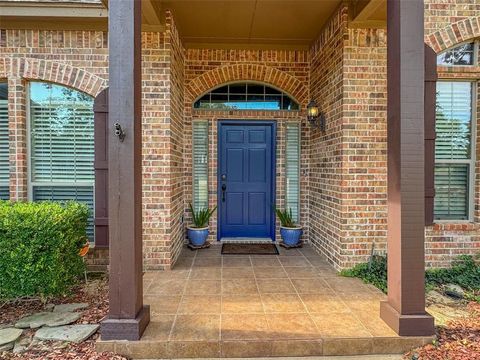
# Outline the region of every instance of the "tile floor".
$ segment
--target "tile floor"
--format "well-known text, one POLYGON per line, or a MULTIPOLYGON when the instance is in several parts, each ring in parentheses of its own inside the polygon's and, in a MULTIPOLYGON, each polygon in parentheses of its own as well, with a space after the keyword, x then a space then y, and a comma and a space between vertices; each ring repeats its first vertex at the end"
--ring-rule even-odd
MULTIPOLYGON (((310 247, 287 250, 280 248, 279 256, 269 255, 246 256, 220 255, 220 244, 196 252, 185 248, 173 271, 144 273, 144 303, 150 305, 151 320, 140 342, 118 342, 114 351, 137 358, 166 357, 221 357, 340 355, 395 353, 429 340, 425 338, 400 338, 379 318, 379 301, 386 298, 379 290, 356 279, 340 277, 327 262, 310 247)), ((104 349, 112 350, 112 342, 101 342, 104 349)))

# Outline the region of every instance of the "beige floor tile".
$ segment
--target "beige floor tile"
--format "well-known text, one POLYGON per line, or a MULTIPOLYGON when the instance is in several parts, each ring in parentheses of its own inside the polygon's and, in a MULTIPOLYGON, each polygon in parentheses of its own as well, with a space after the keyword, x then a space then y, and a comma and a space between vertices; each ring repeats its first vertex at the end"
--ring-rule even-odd
POLYGON ((188 280, 185 292, 186 295, 217 295, 221 293, 221 280, 199 280, 191 279, 188 280))
POLYGON ((286 249, 282 247, 278 246, 277 248, 279 249, 279 256, 283 257, 284 256, 302 256, 301 252, 297 249, 286 249))
POLYGON ((171 280, 176 279, 174 280, 178 280, 187 279, 189 275, 190 271, 191 270, 172 270, 170 271, 153 271, 145 272, 143 276, 143 279, 150 279, 154 281, 171 280))
POLYGON ((331 294, 332 291, 327 284, 323 278, 314 278, 312 279, 292 279, 292 282, 299 294, 309 293, 318 294, 331 294))
POLYGON ((204 295, 200 296, 196 295, 184 295, 179 305, 178 310, 178 314, 219 314, 221 310, 221 295, 204 295))
POLYGON ((196 257, 194 262, 193 264, 193 268, 205 267, 208 268, 216 268, 221 267, 222 262, 222 258, 220 257, 196 257))
POLYGON ((220 357, 221 353, 221 346, 220 341, 216 340, 217 341, 170 341, 168 344, 168 356, 160 356, 157 354, 149 358, 162 359, 215 359, 220 357))
POLYGON ((180 257, 175 263, 173 267, 173 271, 184 270, 189 270, 192 266, 194 259, 193 257, 180 257))
POLYGON ((325 278, 325 280, 332 289, 337 292, 348 293, 358 293, 371 294, 371 292, 360 279, 352 278, 348 278, 340 276, 336 277, 325 278))
POLYGON ((264 313, 262 302, 260 296, 253 294, 248 295, 222 295, 222 313, 264 313))
POLYGON ((319 273, 315 268, 311 266, 306 266, 308 267, 284 267, 284 269, 287 273, 290 278, 292 279, 313 278, 319 277, 319 273))
POLYGON ((281 266, 280 262, 276 256, 251 256, 251 261, 254 267, 279 267, 281 266))
POLYGON ((254 274, 253 269, 250 265, 249 267, 237 267, 239 268, 233 267, 227 267, 222 269, 222 279, 233 279, 237 278, 244 279, 254 279, 254 274))
POLYGON ((297 294, 285 294, 274 293, 270 294, 261 294, 261 297, 264 307, 266 313, 301 313, 306 312, 305 306, 297 294))
POLYGON ((341 299, 337 296, 331 294, 327 295, 321 294, 299 294, 308 311, 311 312, 321 314, 328 316, 332 313, 348 313, 352 311, 347 307, 341 299))
POLYGON ((310 313, 310 315, 314 321, 322 337, 349 337, 353 338, 364 337, 370 337, 371 335, 362 323, 350 313, 336 313, 332 312, 329 314, 318 314, 310 313))
POLYGON ((199 267, 191 270, 189 278, 191 279, 204 280, 221 280, 221 269, 219 268, 211 268, 207 267, 205 268, 199 267))
POLYGON ((145 304, 150 305, 150 310, 152 318, 159 315, 170 314, 176 314, 177 312, 181 297, 180 295, 176 296, 170 296, 148 295, 144 295, 143 299, 145 304))
POLYGON ((170 338, 170 340, 177 341, 185 341, 218 340, 220 333, 220 315, 177 315, 170 338))
POLYGON ((230 256, 223 256, 222 258, 223 262, 223 266, 224 268, 229 267, 251 267, 251 263, 250 258, 249 256, 241 256, 237 257, 228 255, 230 256))
POLYGON ((258 291, 256 283, 254 279, 228 279, 222 281, 222 294, 244 294, 242 295, 251 294, 258 294, 258 291))
POLYGON ((147 341, 149 340, 162 341, 167 341, 174 321, 175 317, 174 315, 164 315, 157 319, 150 321, 141 339, 147 341))
POLYGON ((292 266, 301 267, 312 266, 310 262, 305 257, 301 256, 286 256, 284 257, 279 257, 279 259, 281 263, 284 267, 292 266))
POLYGON ((290 281, 287 277, 286 279, 257 279, 257 283, 260 294, 269 293, 295 293, 295 289, 290 281))
POLYGON ((187 281, 182 279, 183 280, 170 279, 172 280, 163 280, 153 281, 150 285, 146 290, 145 295, 180 295, 184 292, 187 281))
POLYGON ((284 271, 282 267, 253 267, 255 276, 257 279, 264 278, 272 279, 279 278, 286 278, 287 276, 286 272, 284 271))
POLYGON ((221 322, 221 336, 222 340, 247 340, 268 339, 272 339, 273 337, 269 329, 266 316, 262 314, 223 314, 221 322))
POLYGON ((275 335, 275 339, 307 339, 320 338, 319 334, 315 325, 311 318, 306 314, 268 314, 267 319, 270 329, 275 335))

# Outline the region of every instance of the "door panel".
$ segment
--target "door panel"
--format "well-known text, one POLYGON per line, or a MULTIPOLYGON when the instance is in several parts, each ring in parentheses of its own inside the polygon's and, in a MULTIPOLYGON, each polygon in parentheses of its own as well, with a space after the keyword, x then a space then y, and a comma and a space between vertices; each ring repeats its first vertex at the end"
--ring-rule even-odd
POLYGON ((237 122, 219 123, 219 166, 218 170, 219 178, 218 182, 219 190, 219 238, 226 237, 270 237, 274 239, 273 205, 274 201, 274 141, 275 137, 273 124, 263 122, 256 124, 252 121, 248 123, 237 122))

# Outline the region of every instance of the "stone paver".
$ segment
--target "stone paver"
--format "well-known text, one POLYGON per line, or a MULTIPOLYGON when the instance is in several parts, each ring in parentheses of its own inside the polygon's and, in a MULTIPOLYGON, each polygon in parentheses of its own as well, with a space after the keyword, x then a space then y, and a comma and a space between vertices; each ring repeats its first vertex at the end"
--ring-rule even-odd
POLYGON ((23 329, 26 328, 31 328, 33 329, 41 327, 45 325, 50 327, 56 326, 67 325, 73 323, 81 317, 81 313, 77 313, 49 312, 41 312, 23 318, 18 321, 15 325, 15 327, 23 329))
POLYGON ((75 312, 75 311, 87 308, 90 305, 87 303, 71 303, 69 304, 65 304, 55 305, 53 312, 75 312))
POLYGON ((23 330, 15 328, 5 328, 0 330, 0 346, 3 345, 7 344, 12 343, 18 339, 21 335, 23 331, 23 330))
POLYGON ((93 325, 86 324, 84 325, 71 325, 55 327, 43 327, 37 331, 35 335, 35 339, 42 340, 46 340, 65 341, 79 343, 87 339, 97 331, 100 325, 91 324, 93 325))

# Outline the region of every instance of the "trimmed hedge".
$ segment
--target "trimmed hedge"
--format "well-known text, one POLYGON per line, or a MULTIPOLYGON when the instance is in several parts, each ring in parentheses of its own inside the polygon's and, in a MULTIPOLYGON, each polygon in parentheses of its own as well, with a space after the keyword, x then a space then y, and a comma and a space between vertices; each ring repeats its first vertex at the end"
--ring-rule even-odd
POLYGON ((77 280, 84 270, 84 264, 79 254, 79 250, 85 243, 87 238, 86 234, 87 222, 89 211, 86 205, 75 202, 67 202, 63 204, 57 202, 17 203, 5 201, 0 201, 0 299, 9 299, 21 297, 31 297, 35 296, 46 297, 65 293, 77 280))

